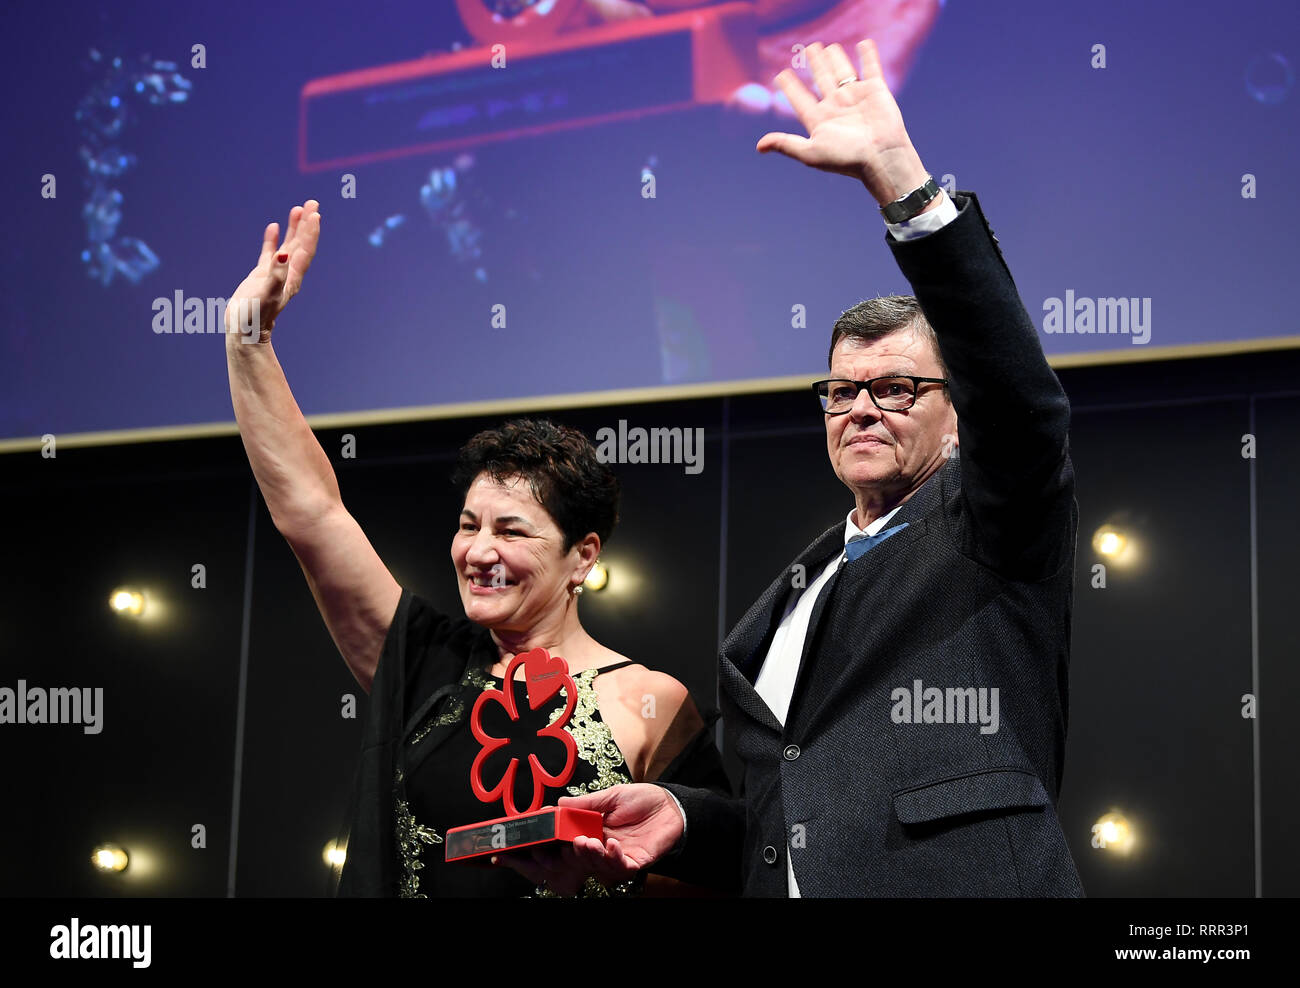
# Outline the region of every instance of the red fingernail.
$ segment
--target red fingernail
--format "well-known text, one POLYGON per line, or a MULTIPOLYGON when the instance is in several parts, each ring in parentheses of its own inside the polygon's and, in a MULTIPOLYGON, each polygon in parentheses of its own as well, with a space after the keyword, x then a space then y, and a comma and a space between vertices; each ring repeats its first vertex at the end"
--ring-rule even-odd
POLYGON ((282 263, 286 262, 289 258, 289 254, 286 252, 282 252, 277 255, 277 260, 282 263))

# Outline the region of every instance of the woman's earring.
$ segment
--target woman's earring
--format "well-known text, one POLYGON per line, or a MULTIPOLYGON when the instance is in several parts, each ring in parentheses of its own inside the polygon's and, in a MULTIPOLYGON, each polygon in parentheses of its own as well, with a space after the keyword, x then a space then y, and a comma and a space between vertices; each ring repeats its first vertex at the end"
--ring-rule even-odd
POLYGON ((574 596, 579 595, 583 593, 584 588, 582 584, 578 584, 573 587, 571 591, 574 596))

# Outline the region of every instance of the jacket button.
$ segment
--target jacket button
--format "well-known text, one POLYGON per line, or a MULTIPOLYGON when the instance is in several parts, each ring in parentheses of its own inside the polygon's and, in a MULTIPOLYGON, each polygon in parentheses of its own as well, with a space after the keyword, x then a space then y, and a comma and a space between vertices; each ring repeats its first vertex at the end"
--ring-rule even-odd
POLYGON ((778 858, 778 852, 774 846, 769 845, 764 848, 762 853, 764 861, 768 864, 771 865, 775 864, 778 858))
POLYGON ((797 745, 791 744, 784 749, 784 759, 791 761, 798 759, 801 753, 800 749, 797 745))

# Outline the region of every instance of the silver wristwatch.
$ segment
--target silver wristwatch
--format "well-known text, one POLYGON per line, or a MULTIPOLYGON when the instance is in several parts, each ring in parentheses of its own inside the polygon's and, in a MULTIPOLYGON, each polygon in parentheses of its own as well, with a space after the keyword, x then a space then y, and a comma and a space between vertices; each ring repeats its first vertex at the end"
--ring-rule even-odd
POLYGON ((880 208, 882 216, 887 223, 900 223, 911 219, 917 215, 938 196, 940 189, 932 177, 928 175, 926 181, 918 188, 904 196, 880 208))

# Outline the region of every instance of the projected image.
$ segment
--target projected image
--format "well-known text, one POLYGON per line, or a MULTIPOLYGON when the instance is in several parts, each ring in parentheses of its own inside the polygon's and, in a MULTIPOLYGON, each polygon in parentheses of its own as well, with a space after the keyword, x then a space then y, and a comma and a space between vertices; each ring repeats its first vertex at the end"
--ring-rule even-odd
POLYGON ((815 380, 825 369, 827 328, 857 300, 909 289, 877 244, 886 235, 877 203, 853 182, 825 185, 795 160, 755 152, 767 132, 803 133, 773 76, 788 68, 810 86, 806 46, 872 37, 927 169, 946 190, 973 189, 987 205, 1048 356, 1103 361, 1203 347, 1277 345, 1300 337, 1286 295, 1300 245, 1277 218, 1286 177, 1300 158, 1293 55, 1276 39, 1300 35, 1300 9, 1281 0, 1249 0, 1230 22, 1201 11, 1119 3, 1000 5, 893 0, 461 0, 443 5, 394 0, 373 16, 354 10, 267 11, 246 0, 209 12, 146 0, 48 24, 34 4, 15 8, 17 27, 47 58, 12 74, 19 141, 0 167, 11 187, 34 190, 14 201, 14 226, 58 247, 35 252, 16 239, 0 256, 5 295, 0 373, 0 439, 231 422, 219 342, 223 301, 248 268, 249 239, 297 202, 320 201, 323 227, 313 275, 275 339, 299 404, 310 415, 768 379, 815 380))
POLYGON ((756 114, 771 110, 793 117, 793 109, 770 80, 788 66, 812 84, 803 52, 810 39, 853 45, 864 33, 877 39, 887 80, 896 91, 939 10, 938 0, 904 4, 893 0, 765 0, 759 3, 706 3, 664 0, 643 4, 619 0, 550 0, 534 3, 505 0, 458 0, 457 10, 474 43, 455 52, 313 80, 304 87, 300 165, 307 171, 602 123, 646 114, 717 103, 756 114))

